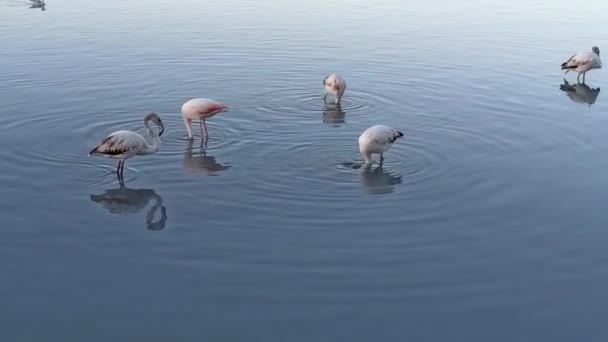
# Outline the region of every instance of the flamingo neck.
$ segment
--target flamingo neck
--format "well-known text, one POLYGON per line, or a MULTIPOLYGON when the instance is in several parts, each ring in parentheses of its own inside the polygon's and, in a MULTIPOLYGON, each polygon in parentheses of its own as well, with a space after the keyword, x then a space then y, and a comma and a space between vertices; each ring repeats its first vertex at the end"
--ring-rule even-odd
POLYGON ((146 121, 144 125, 147 131, 148 135, 151 139, 151 142, 146 142, 146 145, 144 149, 139 153, 142 155, 152 154, 158 152, 160 148, 161 141, 158 133, 152 129, 149 125, 147 121, 146 121))

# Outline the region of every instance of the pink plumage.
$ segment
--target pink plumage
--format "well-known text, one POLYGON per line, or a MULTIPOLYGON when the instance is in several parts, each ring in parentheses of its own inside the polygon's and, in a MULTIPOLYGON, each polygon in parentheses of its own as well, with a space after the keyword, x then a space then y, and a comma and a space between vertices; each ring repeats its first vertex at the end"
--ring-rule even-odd
POLYGON ((196 98, 190 100, 183 104, 182 109, 182 113, 185 125, 188 132, 188 138, 191 139, 193 138, 191 127, 192 120, 199 120, 201 132, 201 139, 208 134, 205 120, 214 116, 219 113, 229 111, 229 107, 223 104, 210 99, 202 98, 196 98), (203 133, 203 126, 205 129, 205 133, 203 133))

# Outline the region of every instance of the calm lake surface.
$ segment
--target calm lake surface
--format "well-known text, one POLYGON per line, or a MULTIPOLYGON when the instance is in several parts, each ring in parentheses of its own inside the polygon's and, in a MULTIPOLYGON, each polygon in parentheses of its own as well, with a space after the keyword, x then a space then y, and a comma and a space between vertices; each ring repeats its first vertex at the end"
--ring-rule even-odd
POLYGON ((0 176, 2 225, 0 231, 0 341, 606 341, 608 262, 608 96, 597 90, 608 86, 608 75, 602 70, 587 73, 586 84, 565 93, 559 65, 574 53, 596 45, 608 54, 607 1, 590 1, 573 7, 571 1, 471 1, 335 1, 223 0, 95 1, 49 0, 44 12, 23 1, 0 0, 0 176), (106 134, 119 129, 143 131, 142 118, 152 110, 161 114, 167 127, 159 154, 128 160, 123 190, 114 175, 115 161, 86 155, 106 134), (192 97, 209 97, 231 105, 232 111, 208 120, 210 139, 204 154, 198 142, 188 143, 180 112, 181 105, 192 97), (359 159, 357 136, 372 124, 386 124, 406 133, 386 155, 384 168, 351 168, 359 159), (323 102, 322 77, 332 72, 342 73, 349 85, 341 108, 323 102))

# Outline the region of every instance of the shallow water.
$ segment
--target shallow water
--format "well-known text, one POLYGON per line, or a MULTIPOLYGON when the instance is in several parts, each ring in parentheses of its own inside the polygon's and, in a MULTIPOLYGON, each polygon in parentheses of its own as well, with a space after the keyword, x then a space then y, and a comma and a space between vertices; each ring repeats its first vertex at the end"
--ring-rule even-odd
POLYGON ((1 341, 133 340, 386 341, 490 340, 495 341, 606 341, 603 316, 608 312, 608 299, 603 293, 608 278, 607 219, 603 211, 607 199, 608 105, 599 89, 608 81, 603 70, 588 73, 587 86, 564 86, 559 65, 574 52, 596 45, 606 50, 604 17, 608 3, 573 7, 567 1, 461 3, 444 0, 408 3, 392 0, 377 3, 337 1, 288 2, 234 0, 203 2, 190 0, 138 2, 112 0, 92 2, 49 0, 43 12, 22 1, 0 1, 0 145, 3 226, 0 230, 0 308, 1 341), (126 186, 122 189, 115 178, 113 161, 86 155, 106 134, 121 128, 143 131, 142 119, 150 111, 161 113, 167 129, 158 155, 130 159, 125 170, 126 186), (208 121, 210 137, 207 150, 189 141, 178 109, 191 97, 209 97, 227 103, 233 109, 208 121), (406 135, 387 154, 384 166, 359 167, 358 134, 375 123, 402 129, 406 135), (340 72, 349 84, 341 107, 323 101, 322 78, 330 72, 340 72))

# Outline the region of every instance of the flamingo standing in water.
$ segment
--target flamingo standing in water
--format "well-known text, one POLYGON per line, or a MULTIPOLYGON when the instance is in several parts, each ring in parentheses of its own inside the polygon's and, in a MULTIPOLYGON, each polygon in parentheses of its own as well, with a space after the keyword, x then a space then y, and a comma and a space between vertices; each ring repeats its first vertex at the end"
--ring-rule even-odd
POLYGON ((164 131, 164 126, 162 120, 158 114, 154 113, 149 113, 144 119, 144 125, 148 134, 151 138, 151 144, 141 135, 135 132, 128 130, 121 130, 112 133, 102 140, 101 143, 90 151, 88 155, 102 156, 114 159, 118 159, 118 163, 116 172, 120 182, 124 181, 123 180, 124 165, 126 160, 137 155, 144 155, 153 154, 159 151, 161 142, 160 137, 164 131), (160 128, 158 133, 151 129, 149 125, 149 121, 153 122, 160 128))
POLYGON ((199 120, 199 122, 201 133, 201 141, 203 141, 203 136, 205 136, 205 143, 208 139, 208 132, 205 119, 210 118, 221 112, 225 112, 229 111, 229 107, 213 100, 205 98, 196 98, 190 100, 183 104, 182 109, 182 114, 185 125, 188 132, 188 138, 191 139, 193 138, 191 127, 192 120, 199 120), (205 133, 203 133, 203 125, 204 127, 205 133))
POLYGON ((323 83, 326 93, 324 97, 324 101, 330 93, 336 98, 336 104, 340 104, 341 99, 343 96, 346 89, 346 83, 344 79, 340 75, 336 74, 332 74, 327 76, 323 79, 323 83))
POLYGON ((574 71, 578 73, 577 77, 577 81, 580 82, 580 77, 582 73, 583 77, 583 83, 585 83, 585 76, 587 72, 593 69, 598 69, 602 68, 600 57, 600 51, 597 46, 593 46, 592 51, 588 52, 580 52, 572 56, 565 62, 561 65, 561 69, 565 71, 564 75, 570 71, 574 71))
POLYGON ((366 164, 372 164, 372 154, 380 154, 380 165, 382 165, 384 159, 383 154, 389 150, 394 142, 399 138, 404 136, 403 133, 387 126, 381 125, 376 125, 370 127, 363 132, 359 138, 359 144, 360 152, 365 161, 366 164))

